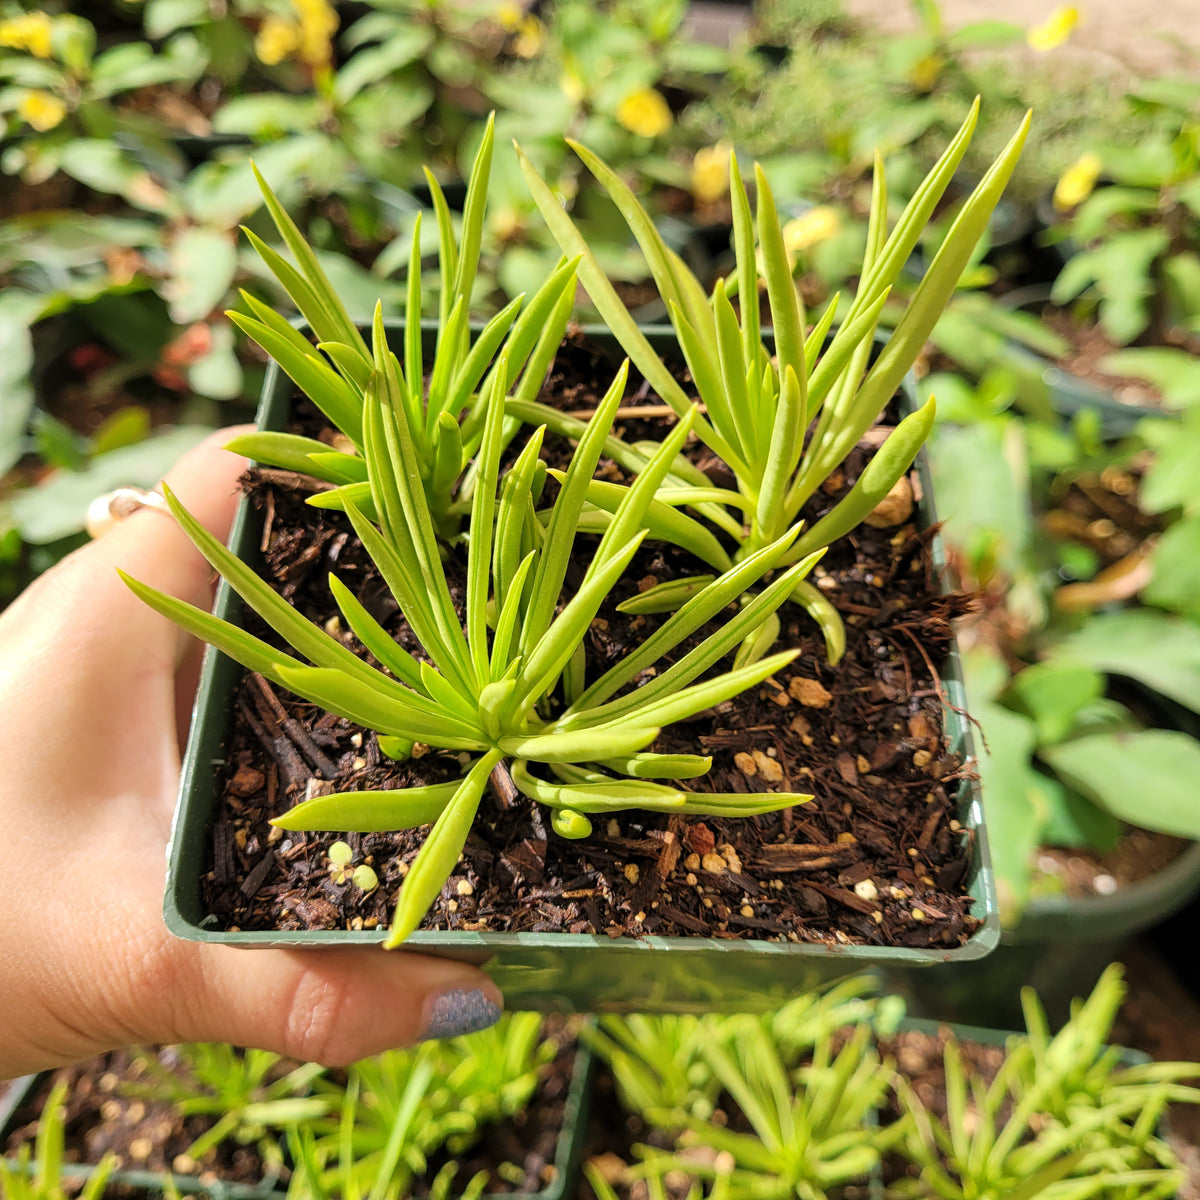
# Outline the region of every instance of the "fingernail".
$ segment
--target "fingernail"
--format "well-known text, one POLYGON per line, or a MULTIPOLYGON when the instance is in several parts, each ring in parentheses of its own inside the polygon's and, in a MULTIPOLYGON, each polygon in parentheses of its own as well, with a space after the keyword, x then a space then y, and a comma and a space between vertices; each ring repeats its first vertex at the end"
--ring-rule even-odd
POLYGON ((422 1032, 419 1040, 423 1041, 455 1037, 480 1031, 496 1024, 502 1013, 501 1006, 481 989, 457 989, 444 992, 434 998, 428 1009, 422 1032))

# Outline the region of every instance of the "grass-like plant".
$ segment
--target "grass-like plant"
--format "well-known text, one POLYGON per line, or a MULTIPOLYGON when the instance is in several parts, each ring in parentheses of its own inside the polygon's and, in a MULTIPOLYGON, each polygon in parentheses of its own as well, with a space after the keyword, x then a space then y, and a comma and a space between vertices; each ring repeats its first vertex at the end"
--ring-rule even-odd
POLYGON ((954 1200, 964 1197, 1064 1200, 1087 1200, 1091 1197, 1168 1197, 1176 1194, 1183 1177, 1172 1149, 1160 1135, 1160 1125, 1169 1102, 1200 1102, 1200 1091, 1181 1082, 1197 1076, 1198 1064, 1158 1062, 1123 1066, 1121 1048, 1106 1045, 1112 1023, 1124 995, 1119 965, 1109 966, 1089 998, 1074 1008, 1070 1022, 1051 1037, 1043 1008, 1031 988, 1021 992, 1028 1034, 1010 1039, 1003 1064, 993 1080, 986 1084, 964 1061, 957 1041, 948 1042, 944 1051, 946 1112, 943 1119, 929 1113, 907 1081, 898 1078, 897 1093, 909 1120, 903 1148, 921 1176, 898 1182, 891 1191, 894 1196, 954 1200))
POLYGON ((0 1194, 8 1200, 67 1200, 68 1195, 76 1196, 78 1200, 102 1200, 111 1174, 118 1165, 117 1155, 107 1152, 81 1190, 64 1186, 64 1161, 66 1104, 70 1089, 65 1081, 59 1081, 53 1086, 40 1114, 38 1131, 32 1154, 27 1143, 19 1147, 12 1165, 0 1159, 0 1194))
MULTIPOLYGON (((978 111, 978 102, 889 235, 883 160, 876 160, 867 242, 857 292, 835 334, 836 298, 809 332, 771 189, 761 168, 756 166, 757 215, 752 210, 735 155, 729 161, 736 272, 707 295, 694 275, 664 241, 631 189, 597 155, 574 141, 571 145, 608 192, 640 244, 671 320, 705 414, 694 421, 696 435, 731 467, 738 489, 718 488, 685 468, 674 473, 656 499, 668 507, 690 506, 738 541, 737 559, 773 542, 798 520, 802 507, 837 468, 884 410, 945 307, 1016 164, 1030 121, 1026 120, 961 208, 898 325, 871 364, 875 330, 891 287, 937 207, 970 142, 978 111), (759 309, 760 282, 766 287, 775 353, 764 341, 759 309)), ((658 395, 682 418, 694 402, 639 329, 558 198, 522 153, 521 165, 539 208, 564 253, 579 257, 579 277, 600 314, 658 395)), ((781 560, 788 564, 830 544, 860 523, 889 492, 910 465, 933 425, 933 399, 894 428, 847 495, 796 540, 781 560)), ((844 650, 844 630, 834 607, 806 580, 792 594, 820 622, 833 663, 844 650)), ((597 482, 588 497, 595 507, 609 510, 619 502, 619 488, 597 482)), ((673 583, 661 594, 641 597, 641 610, 677 601, 681 585, 673 583)), ((777 620, 756 636, 758 651, 774 642, 777 620)), ((725 552, 706 560, 720 571, 728 567, 725 552)), ((626 455, 625 465, 636 467, 637 455, 626 455)))
MULTIPOLYGON (((468 506, 467 466, 479 448, 484 422, 483 401, 502 346, 507 356, 506 393, 529 400, 535 399, 551 366, 574 306, 575 262, 562 262, 523 308, 524 296, 517 296, 474 335, 469 320, 480 255, 493 150, 493 122, 489 119, 470 177, 459 238, 441 188, 430 171, 425 171, 438 223, 440 291, 433 362, 426 373, 422 325, 421 215, 414 222, 406 292, 404 354, 394 371, 429 506, 439 532, 453 537, 468 506)), ((267 207, 295 265, 247 228, 246 235, 315 334, 315 347, 291 322, 246 291, 241 294, 248 313, 228 312, 229 319, 266 350, 349 443, 340 449, 290 432, 257 431, 234 439, 228 447, 267 465, 299 471, 335 485, 315 502, 322 507, 341 508, 346 498, 372 513, 364 458, 363 399, 374 368, 371 350, 326 275, 317 256, 261 175, 257 176, 267 207)))
POLYGON ((544 1035, 541 1015, 530 1013, 506 1014, 496 1026, 477 1034, 391 1051, 351 1065, 344 1086, 330 1079, 319 1085, 332 1102, 333 1117, 290 1130, 289 1142, 296 1171, 288 1195, 294 1200, 398 1200, 412 1194, 414 1179, 428 1176, 430 1157, 446 1154, 452 1160, 428 1182, 431 1198, 479 1196, 488 1178, 486 1171, 465 1183, 457 1181, 457 1163, 489 1124, 510 1120, 527 1107, 539 1084, 543 1067, 556 1056, 556 1043, 544 1035))
POLYGON ((632 808, 733 816, 771 811, 812 798, 791 794, 690 793, 675 781, 705 774, 710 757, 648 753, 662 726, 691 716, 765 680, 796 657, 792 650, 710 678, 701 678, 780 605, 816 561, 815 554, 793 564, 692 649, 641 687, 621 691, 778 566, 799 532, 791 529, 705 586, 633 652, 588 684, 583 646, 589 625, 645 537, 644 516, 692 426, 694 413, 685 414, 618 505, 576 592, 556 614, 589 486, 624 391, 628 364, 622 367, 578 444, 552 508, 536 513, 542 431, 536 431, 502 482, 498 473, 505 426, 506 355, 501 354, 488 391, 469 525, 464 615, 456 611, 420 469, 399 369, 377 309, 373 333, 373 368, 365 389, 363 447, 376 526, 348 496, 345 511, 429 659, 421 662, 399 646, 333 574, 329 586, 348 626, 385 669, 374 669, 319 626, 305 619, 191 517, 168 490, 167 499, 182 528, 225 579, 310 665, 207 613, 126 577, 129 586, 151 606, 256 672, 336 714, 379 732, 384 752, 406 758, 415 742, 474 756, 463 780, 408 789, 341 793, 309 799, 274 821, 284 829, 382 831, 434 825, 403 883, 387 946, 398 946, 415 930, 453 871, 493 771, 509 772, 519 791, 553 809, 552 827, 563 836, 585 837, 592 828, 586 815, 632 808))
POLYGON ((844 983, 824 996, 801 996, 772 1016, 604 1018, 594 1044, 614 1072, 623 1105, 673 1141, 671 1152, 641 1145, 631 1176, 643 1180, 651 1196, 678 1194, 667 1182, 691 1175, 694 1195, 702 1194, 700 1182, 708 1185, 708 1196, 730 1200, 819 1200, 868 1173, 901 1132, 898 1126, 879 1127, 873 1119, 888 1093, 889 1078, 872 1045, 873 1005, 857 998, 874 985, 862 976, 844 983), (836 1050, 832 1031, 851 1024, 857 1027, 843 1046, 836 1050), (732 1126, 729 1119, 735 1109, 748 1124, 748 1132, 732 1126), (683 1051, 681 1063, 669 1059, 672 1050, 683 1051), (723 1095, 722 1111, 714 1111, 714 1102, 723 1095))
POLYGON ((174 1062, 148 1051, 139 1056, 140 1078, 122 1085, 123 1095, 170 1102, 183 1117, 202 1116, 212 1118, 212 1124, 185 1150, 187 1155, 198 1162, 212 1149, 227 1141, 254 1146, 268 1170, 277 1173, 284 1167, 278 1133, 290 1123, 312 1121, 329 1111, 330 1101, 312 1094, 313 1083, 324 1074, 324 1068, 314 1063, 289 1066, 274 1053, 257 1049, 242 1050, 226 1044, 193 1043, 180 1045, 169 1052, 174 1062))

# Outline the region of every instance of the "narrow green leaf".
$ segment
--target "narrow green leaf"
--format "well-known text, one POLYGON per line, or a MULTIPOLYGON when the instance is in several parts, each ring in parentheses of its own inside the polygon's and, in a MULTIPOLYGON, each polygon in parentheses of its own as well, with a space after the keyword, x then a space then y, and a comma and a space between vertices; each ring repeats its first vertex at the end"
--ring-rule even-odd
POLYGON ((458 789, 457 781, 398 790, 372 790, 329 794, 302 801, 287 812, 271 821, 272 825, 287 830, 320 831, 386 832, 414 828, 435 822, 458 789))
POLYGON ((415 659, 389 635, 339 578, 331 573, 329 577, 329 585, 334 598, 348 625, 360 642, 387 669, 409 686, 420 690, 422 686, 419 665, 415 659))
POLYGON ((422 274, 420 244, 420 213, 414 222, 406 290, 404 349, 404 381, 408 399, 408 413, 410 426, 416 428, 423 427, 425 386, 422 326, 422 274))
POLYGON ((506 605, 522 555, 521 535, 527 512, 532 510, 531 486, 546 427, 542 426, 535 430, 502 484, 496 512, 496 531, 493 554, 493 584, 496 604, 502 606, 506 605))
POLYGON ((608 728, 611 723, 621 725, 635 719, 639 723, 649 720, 665 725, 686 719, 705 709, 721 703, 760 683, 795 659, 800 651, 791 650, 771 656, 749 666, 691 686, 679 689, 665 699, 642 701, 613 717, 612 710, 622 702, 618 701, 587 712, 583 721, 573 724, 572 728, 592 731, 608 728))
POLYGON ((117 570, 120 577, 135 594, 152 608, 190 633, 215 647, 248 669, 277 681, 276 671, 282 665, 300 665, 297 660, 275 649, 265 642, 195 606, 159 591, 117 570))
POLYGON ((639 753, 631 755, 600 760, 599 765, 625 775, 655 779, 663 778, 668 779, 695 778, 707 773, 712 763, 712 757, 684 754, 669 754, 639 753))
POLYGON ((758 236, 762 253, 769 305, 772 316, 776 349, 780 372, 791 366, 804 386, 807 380, 805 349, 805 316, 797 287, 794 281, 772 192, 765 175, 756 163, 757 213, 758 236))
POLYGON ((422 167, 435 211, 439 237, 439 263, 440 279, 439 302, 439 328, 445 328, 455 295, 453 283, 458 270, 458 250, 454 234, 453 220, 441 186, 428 167, 422 167))
POLYGON ((736 271, 741 312, 741 326, 744 360, 748 363, 756 360, 761 348, 761 332, 758 305, 758 273, 756 257, 754 224, 749 201, 735 153, 730 153, 730 191, 736 271))
POLYGON ((454 486, 462 473, 466 459, 460 426, 456 418, 449 412, 442 412, 438 417, 433 430, 432 445, 432 465, 430 481, 430 492, 434 497, 449 496, 453 493, 454 486))
POLYGON ((309 472, 319 478, 325 478, 340 484, 357 483, 369 483, 365 461, 360 456, 337 451, 324 450, 312 452, 308 456, 311 466, 309 472))
POLYGON ((579 762, 632 754, 644 749, 656 739, 660 731, 657 726, 628 723, 620 729, 554 732, 524 737, 512 737, 501 739, 499 748, 514 758, 530 759, 541 762, 579 762))
POLYGON ((266 350, 302 391, 338 429, 345 433, 358 448, 362 443, 362 402, 354 390, 315 353, 311 345, 304 354, 299 353, 292 342, 261 323, 234 311, 226 313, 233 323, 266 350))
POLYGON ((802 535, 793 548, 792 554, 796 556, 806 555, 832 543, 858 525, 887 495, 902 475, 907 471, 932 429, 936 408, 936 401, 932 397, 916 411, 903 419, 867 464, 850 492, 824 517, 802 535))
POLYGON ((616 411, 624 394, 628 373, 628 360, 622 365, 578 443, 567 471, 562 480, 562 487, 546 526, 545 542, 537 564, 532 587, 532 599, 524 620, 521 635, 521 653, 527 654, 548 629, 563 585, 573 546, 580 512, 616 411))
POLYGON ((657 449, 635 481, 625 492, 585 574, 584 584, 606 565, 608 558, 615 553, 620 553, 634 534, 643 528, 645 515, 658 488, 666 477, 691 431, 697 410, 693 407, 682 417, 657 449))
POLYGON ((547 184, 540 177, 518 145, 516 149, 521 168, 539 210, 564 254, 579 257, 579 278, 602 318, 660 397, 678 413, 682 414, 691 403, 682 388, 640 331, 587 244, 547 184))
MULTIPOLYGON (((634 808, 642 808, 655 811, 670 811, 682 808, 685 801, 685 794, 679 790, 636 780, 605 778, 604 782, 583 782, 564 785, 547 783, 531 773, 525 760, 515 760, 512 766, 512 779, 522 792, 538 802, 556 809, 568 808, 581 812, 611 812, 634 808)), ((596 773, 582 772, 583 778, 594 779, 596 773)))
POLYGON ((477 461, 478 478, 472 502, 469 549, 466 611, 467 637, 476 679, 480 685, 490 677, 490 664, 486 617, 491 575, 493 529, 504 418, 504 392, 507 375, 507 356, 502 354, 487 399, 487 414, 483 438, 477 461))
POLYGON ((472 825, 490 774, 503 757, 498 751, 491 751, 475 762, 442 812, 411 866, 402 885, 390 932, 384 946, 391 949, 401 945, 420 924, 456 865, 472 825))
POLYGON ((731 304, 720 281, 713 289, 712 307, 723 397, 720 409, 709 408, 710 417, 717 431, 727 443, 739 448, 751 469, 751 481, 756 483, 762 468, 757 458, 757 437, 746 384, 747 361, 744 357, 740 329, 731 304))
POLYGON ((320 265, 316 255, 253 163, 251 165, 273 221, 302 271, 311 290, 322 304, 328 306, 331 320, 329 331, 322 330, 316 322, 310 321, 322 341, 338 341, 359 350, 365 360, 369 361, 370 356, 364 341, 339 300, 335 291, 320 265))
POLYGON ((364 392, 371 373, 371 363, 351 347, 339 342, 318 342, 317 349, 329 357, 340 374, 357 389, 360 395, 364 392))
POLYGON ((522 608, 525 586, 537 553, 531 550, 520 563, 513 576, 496 624, 492 647, 491 670, 490 675, 493 680, 498 679, 511 665, 510 655, 517 623, 522 608))
POLYGON ((256 462, 322 478, 331 478, 328 474, 318 475, 309 456, 314 453, 325 453, 330 447, 314 439, 292 434, 257 430, 251 433, 236 436, 224 445, 224 449, 237 454, 242 454, 256 462))
MULTIPOLYGON (((660 501, 654 500, 648 505, 642 521, 655 539, 666 541, 685 549, 703 561, 720 570, 727 569, 730 562, 728 554, 712 532, 698 522, 660 501)), ((593 479, 588 482, 586 493, 587 502, 607 514, 616 513, 629 489, 624 485, 608 483, 593 479)), ((560 481, 565 477, 563 473, 552 469, 549 474, 560 481)), ((608 522, 604 522, 599 528, 608 528, 608 522)))
POLYGON ((185 533, 201 553, 244 600, 278 633, 298 651, 320 667, 336 668, 370 687, 379 687, 392 696, 400 689, 400 685, 388 680, 303 616, 215 538, 210 532, 185 510, 169 487, 164 484, 162 489, 172 513, 185 533))
POLYGON ((595 154, 579 143, 569 138, 568 143, 604 188, 624 218, 645 256, 659 292, 664 301, 678 305, 692 324, 706 336, 712 336, 712 329, 707 297, 694 275, 667 246, 652 219, 617 173, 595 154))
POLYGON ((825 642, 827 657, 830 664, 835 666, 841 659, 846 649, 846 631, 840 613, 830 599, 816 587, 806 580, 801 580, 794 586, 790 599, 797 604, 818 624, 825 642))
MULTIPOLYGON (((436 397, 443 413, 448 413, 457 419, 466 407, 471 396, 492 363, 497 351, 508 333, 524 300, 524 296, 517 296, 491 319, 477 337, 469 353, 461 363, 446 394, 436 397)), ((506 370, 501 390, 506 392, 509 375, 506 370)), ((510 349, 506 345, 506 361, 509 361, 510 349)))
POLYGON ((577 592, 553 621, 547 631, 526 654, 521 671, 521 685, 515 707, 518 712, 544 695, 553 687, 563 669, 585 637, 595 615, 643 541, 646 532, 640 531, 622 547, 611 554, 601 568, 588 576, 577 592))
POLYGON ((712 575, 700 575, 670 580, 647 589, 617 605, 617 611, 634 615, 646 615, 677 611, 681 606, 698 595, 717 578, 712 575))
POLYGON ((459 258, 454 283, 454 294, 468 305, 473 291, 478 265, 482 240, 493 153, 495 114, 491 113, 488 117, 468 182, 468 189, 464 206, 459 258))
MULTIPOLYGON (((663 660, 670 651, 715 617, 777 565, 791 546, 800 531, 797 527, 728 570, 692 598, 636 649, 627 655, 587 689, 583 696, 564 714, 566 718, 596 707, 647 668, 663 660)), ((734 632, 728 644, 734 645, 741 634, 734 632)))
POLYGON ((785 497, 800 458, 807 425, 803 385, 791 367, 782 367, 782 385, 771 436, 770 445, 759 489, 755 518, 755 528, 760 538, 772 538, 781 526, 786 526, 785 497))

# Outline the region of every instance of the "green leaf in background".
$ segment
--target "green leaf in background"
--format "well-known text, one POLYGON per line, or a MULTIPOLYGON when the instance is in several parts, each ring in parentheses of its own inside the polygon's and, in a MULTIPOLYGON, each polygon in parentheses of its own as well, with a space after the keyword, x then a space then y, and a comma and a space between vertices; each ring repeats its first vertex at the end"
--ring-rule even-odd
POLYGON ((14 524, 26 542, 41 544, 53 542, 83 530, 87 506, 97 497, 118 487, 128 485, 153 486, 183 454, 209 434, 208 427, 184 426, 134 445, 121 448, 94 458, 79 472, 60 470, 38 486, 26 489, 12 499, 9 511, 14 524))
POLYGON ((218 400, 234 400, 243 393, 243 371, 235 350, 235 340, 232 326, 220 321, 212 326, 212 346, 207 354, 190 365, 187 370, 188 385, 196 394, 218 400))
POLYGON ((937 427, 928 448, 931 470, 935 483, 940 515, 944 517, 943 534, 949 544, 962 551, 981 579, 997 571, 1009 577, 1018 573, 1027 559, 1032 540, 1033 524, 1027 491, 1028 474, 1019 422, 1004 420, 975 424, 963 428, 937 427))
POLYGON ((1083 663, 1066 659, 1037 663, 1022 670, 1012 680, 1009 690, 1035 722, 1039 740, 1043 744, 1058 743, 1069 734, 1081 710, 1101 696, 1104 689, 1104 677, 1099 671, 1083 663))
POLYGON ((181 28, 202 22, 209 17, 211 11, 207 0, 148 0, 144 12, 144 29, 147 37, 156 40, 164 38, 181 28))
POLYGON ((1070 848, 1085 847, 1100 853, 1108 852, 1116 848, 1124 828, 1120 820, 1091 800, 1068 788, 1058 779, 1035 772, 1037 803, 1044 816, 1039 839, 1041 845, 1070 848))
POLYGON ((169 255, 171 280, 168 298, 171 319, 179 325, 188 325, 207 318, 225 299, 232 284, 237 267, 237 250, 231 235, 210 229, 195 227, 182 231, 172 244, 169 255))
POLYGON ((1163 534, 1153 552, 1153 577, 1142 593, 1142 598, 1145 602, 1177 612, 1196 621, 1200 621, 1200 516, 1192 516, 1173 525, 1163 534))
POLYGON ((1054 658, 1074 658, 1097 669, 1133 678, 1196 712, 1200 712, 1200 626, 1184 620, 1153 611, 1132 609, 1092 617, 1085 625, 1059 642, 1052 652, 1054 658))
POLYGON ((1183 414, 1182 429, 1178 422, 1154 419, 1141 422, 1138 429, 1141 435, 1157 452, 1143 479, 1139 494, 1139 504, 1146 512, 1163 513, 1179 506, 1187 515, 1200 510, 1200 412, 1183 414))
POLYGON ((93 436, 89 448, 89 456, 93 458, 146 440, 151 434, 151 423, 149 411, 140 405, 128 405, 109 416, 93 436))
POLYGON ((981 735, 976 739, 986 818, 1003 924, 1014 925, 1029 897, 1033 855, 1040 841, 1038 778, 1030 765, 1037 738, 1033 722, 1000 706, 994 699, 1008 677, 1008 668, 1000 659, 985 651, 975 650, 964 655, 964 671, 970 710, 979 722, 981 735))
POLYGON ((29 373, 33 365, 33 349, 28 320, 37 307, 37 298, 14 290, 0 294, 0 477, 17 462, 23 452, 26 427, 33 407, 34 395, 29 373))
POLYGON ((1162 392, 1164 400, 1168 408, 1185 408, 1200 403, 1200 360, 1182 349, 1166 347, 1139 347, 1126 349, 1106 356, 1098 363, 1101 370, 1117 376, 1129 376, 1147 381, 1162 392))
POLYGON ((1200 811, 1196 791, 1200 773, 1200 742, 1180 731, 1148 730, 1109 734, 1095 734, 1041 750, 1041 757, 1072 787, 1104 807, 1111 814, 1132 825, 1191 839, 1200 839, 1200 811))

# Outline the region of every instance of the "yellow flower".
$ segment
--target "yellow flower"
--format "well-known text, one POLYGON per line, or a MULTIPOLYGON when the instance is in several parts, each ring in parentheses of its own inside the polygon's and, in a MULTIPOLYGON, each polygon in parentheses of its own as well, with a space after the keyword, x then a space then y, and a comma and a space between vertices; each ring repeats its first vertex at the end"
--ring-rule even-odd
POLYGON ((327 0, 292 0, 292 5, 299 18, 301 36, 299 54, 303 61, 313 66, 328 65, 332 59, 332 39, 338 28, 338 16, 327 0))
POLYGON ((513 48, 515 54, 522 59, 531 59, 537 56, 543 45, 545 38, 544 26, 536 17, 529 15, 523 18, 518 25, 513 48))
POLYGON ((521 5, 510 0, 506 0, 496 6, 493 15, 494 20, 504 29, 509 32, 517 32, 526 13, 521 5))
POLYGON ((24 50, 38 58, 46 59, 50 57, 52 52, 52 21, 45 12, 35 11, 0 22, 0 46, 20 50, 24 50))
POLYGON ((293 23, 277 16, 270 15, 261 23, 255 38, 255 54, 262 63, 269 66, 282 62, 298 49, 301 43, 301 29, 293 23))
POLYGON ((1047 52, 1064 43, 1080 20, 1080 11, 1076 6, 1062 5, 1053 10, 1044 22, 1029 28, 1026 38, 1028 45, 1039 52, 1047 52))
POLYGON ((1062 174, 1057 183, 1053 195, 1053 205, 1057 211, 1066 212, 1081 204, 1092 192, 1102 170, 1102 160, 1095 152, 1086 152, 1062 174))
POLYGON ((36 131, 42 132, 52 129, 61 123, 67 114, 67 106, 61 99, 49 92, 40 90, 25 91, 18 104, 17 109, 18 116, 36 131))
POLYGON ((913 65, 909 72, 909 80, 917 91, 923 94, 929 93, 937 85, 946 62, 941 55, 933 53, 924 56, 913 65))
POLYGON ((632 133, 648 138, 654 138, 667 131, 674 121, 669 108, 661 93, 651 88, 643 88, 628 94, 618 105, 615 116, 619 124, 632 133))
POLYGON ((725 195, 729 188, 729 177, 731 144, 722 139, 712 146, 698 150, 693 159, 691 171, 691 193, 698 203, 713 203, 725 195))
POLYGON ((560 77, 560 87, 568 100, 577 105, 582 103, 586 96, 586 87, 581 77, 574 71, 568 68, 560 77))
POLYGON ((789 255, 795 255, 838 233, 841 223, 838 212, 830 206, 818 206, 809 210, 800 216, 787 222, 782 229, 784 243, 789 255))

